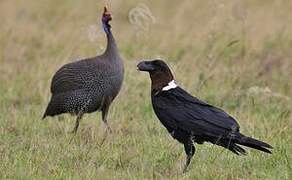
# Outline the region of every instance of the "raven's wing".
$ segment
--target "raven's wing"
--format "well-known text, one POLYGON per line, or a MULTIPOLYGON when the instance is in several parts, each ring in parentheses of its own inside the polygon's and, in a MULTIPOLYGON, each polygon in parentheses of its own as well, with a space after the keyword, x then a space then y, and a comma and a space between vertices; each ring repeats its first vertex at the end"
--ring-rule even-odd
POLYGON ((166 91, 162 91, 156 95, 152 95, 152 102, 155 113, 163 124, 170 124, 172 128, 178 127, 182 129, 187 132, 192 133, 195 135, 204 135, 215 136, 215 137, 227 135, 231 132, 235 132, 239 131, 239 126, 235 119, 220 109, 210 105, 192 96, 188 93, 179 87, 166 91))
POLYGON ((54 94, 62 93, 63 92, 72 91, 85 88, 93 84, 98 84, 103 82, 99 82, 97 81, 102 81, 103 71, 104 69, 103 64, 97 64, 93 62, 95 61, 88 59, 84 59, 86 60, 83 60, 67 64, 63 66, 57 71, 53 77, 51 84, 51 92, 54 94))

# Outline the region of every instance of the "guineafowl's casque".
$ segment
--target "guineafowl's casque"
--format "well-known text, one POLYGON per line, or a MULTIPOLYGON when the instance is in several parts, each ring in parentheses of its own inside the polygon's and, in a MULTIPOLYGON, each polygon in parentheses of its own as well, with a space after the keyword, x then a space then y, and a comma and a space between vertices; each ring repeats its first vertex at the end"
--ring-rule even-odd
POLYGON ((111 15, 105 6, 102 18, 102 25, 107 37, 107 46, 105 52, 101 55, 94 57, 67 64, 60 68, 55 74, 51 83, 51 90, 52 96, 50 101, 43 116, 44 119, 47 116, 53 116, 65 113, 69 113, 77 115, 76 123, 73 132, 76 133, 81 119, 84 113, 89 113, 97 111, 102 111, 102 121, 106 124, 108 129, 110 129, 107 123, 107 116, 110 105, 119 92, 123 82, 124 70, 123 62, 119 54, 117 46, 113 35, 111 31, 111 27, 109 23, 112 19, 111 15))

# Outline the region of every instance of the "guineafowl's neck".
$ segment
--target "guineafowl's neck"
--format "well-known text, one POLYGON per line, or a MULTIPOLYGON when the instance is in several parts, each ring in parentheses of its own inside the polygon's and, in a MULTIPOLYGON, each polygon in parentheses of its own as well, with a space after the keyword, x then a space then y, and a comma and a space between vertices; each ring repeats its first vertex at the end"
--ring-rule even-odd
POLYGON ((113 35, 110 29, 106 34, 107 36, 107 46, 105 52, 106 55, 116 55, 118 53, 118 49, 113 35))

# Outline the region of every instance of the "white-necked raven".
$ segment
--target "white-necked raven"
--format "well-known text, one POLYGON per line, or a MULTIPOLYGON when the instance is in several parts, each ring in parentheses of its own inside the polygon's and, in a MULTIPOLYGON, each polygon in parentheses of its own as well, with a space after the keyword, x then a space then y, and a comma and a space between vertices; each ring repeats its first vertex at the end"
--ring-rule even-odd
POLYGON ((226 148, 238 155, 245 155, 246 151, 238 145, 242 145, 265 152, 270 153, 272 152, 266 148, 272 148, 272 146, 266 143, 241 134, 239 130, 240 128, 236 120, 221 109, 208 104, 191 95, 175 83, 173 76, 169 68, 165 62, 161 60, 154 60, 152 61, 142 61, 137 66, 139 71, 145 71, 149 72, 151 80, 151 93, 152 105, 155 113, 161 122, 166 128, 173 138, 184 144, 185 152, 187 156, 186 163, 183 171, 185 172, 195 152, 194 143, 202 144, 206 141, 226 148))

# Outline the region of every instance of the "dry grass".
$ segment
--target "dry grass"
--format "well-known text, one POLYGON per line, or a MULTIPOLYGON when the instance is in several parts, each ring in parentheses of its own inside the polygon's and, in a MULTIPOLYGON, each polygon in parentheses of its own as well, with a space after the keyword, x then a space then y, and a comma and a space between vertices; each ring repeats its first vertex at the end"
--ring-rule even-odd
POLYGON ((81 178, 92 179, 223 179, 287 179, 291 178, 292 140, 291 136, 292 82, 292 31, 291 16, 292 2, 287 0, 272 1, 248 0, 214 0, 200 1, 184 0, 142 1, 143 5, 133 0, 125 1, 120 0, 110 1, 44 0, 40 1, 0 0, 0 7, 0 113, 0 179, 77 179, 81 178), (181 176, 181 169, 184 162, 184 153, 181 145, 170 138, 153 113, 150 103, 149 80, 147 75, 136 71, 136 64, 141 59, 158 57, 165 58, 172 68, 179 83, 198 97, 223 108, 238 119, 243 133, 271 143, 275 147, 273 155, 267 155, 252 150, 247 157, 239 157, 218 147, 206 144, 197 146, 197 152, 187 174, 181 176), (126 75, 123 88, 110 111, 110 123, 114 131, 103 145, 99 146, 104 130, 99 114, 95 113, 86 116, 82 122, 78 133, 73 142, 69 144, 71 136, 69 132, 73 127, 73 118, 67 115, 45 121, 39 120, 50 97, 49 86, 53 74, 61 65, 83 57, 93 56, 102 52, 105 46, 105 38, 101 29, 100 14, 105 3, 109 5, 114 17, 112 24, 114 33, 125 61, 126 75), (129 12, 135 13, 129 16, 129 12))

